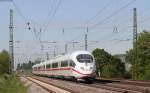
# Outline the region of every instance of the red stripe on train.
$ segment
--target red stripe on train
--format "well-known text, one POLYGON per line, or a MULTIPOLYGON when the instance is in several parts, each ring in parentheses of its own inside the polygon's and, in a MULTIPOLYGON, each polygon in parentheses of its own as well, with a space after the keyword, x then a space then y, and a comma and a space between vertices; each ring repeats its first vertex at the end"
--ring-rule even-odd
POLYGON ((37 71, 47 71, 60 70, 71 70, 79 74, 84 75, 90 75, 94 73, 86 74, 82 73, 72 68, 51 68, 53 69, 49 68, 47 69, 42 69, 37 71))

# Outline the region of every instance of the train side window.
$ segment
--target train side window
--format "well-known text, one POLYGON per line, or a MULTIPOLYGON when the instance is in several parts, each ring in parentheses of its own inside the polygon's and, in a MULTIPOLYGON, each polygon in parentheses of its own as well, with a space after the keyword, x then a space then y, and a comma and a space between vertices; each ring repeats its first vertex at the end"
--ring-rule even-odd
POLYGON ((51 68, 50 64, 48 64, 47 63, 46 68, 51 68))
POLYGON ((58 67, 58 63, 52 63, 52 68, 57 68, 58 67))
POLYGON ((43 68, 43 66, 40 66, 40 70, 44 69, 43 68))
POLYGON ((42 66, 42 69, 45 69, 45 66, 42 66))
POLYGON ((76 65, 74 61, 70 60, 70 62, 69 66, 74 67, 76 66, 74 65, 76 65))
POLYGON ((68 61, 61 61, 61 67, 67 67, 68 65, 68 61))

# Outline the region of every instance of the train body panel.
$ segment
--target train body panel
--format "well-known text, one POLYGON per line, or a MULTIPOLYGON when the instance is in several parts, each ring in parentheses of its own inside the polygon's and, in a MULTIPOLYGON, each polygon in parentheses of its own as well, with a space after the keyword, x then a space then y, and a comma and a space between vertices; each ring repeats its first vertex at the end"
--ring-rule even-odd
POLYGON ((77 79, 94 78, 95 78, 96 75, 95 70, 96 72, 96 67, 94 58, 90 52, 84 51, 76 51, 70 54, 60 56, 56 57, 51 60, 46 61, 42 63, 34 65, 32 68, 33 69, 32 72, 34 74, 49 76, 58 76, 69 77, 73 77, 77 79))

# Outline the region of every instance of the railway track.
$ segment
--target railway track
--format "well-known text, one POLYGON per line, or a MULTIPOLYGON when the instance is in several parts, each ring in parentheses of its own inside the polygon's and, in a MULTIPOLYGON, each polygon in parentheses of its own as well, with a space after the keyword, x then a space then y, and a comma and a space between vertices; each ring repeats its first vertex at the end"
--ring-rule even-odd
POLYGON ((72 91, 71 90, 65 89, 63 87, 63 89, 54 85, 51 84, 47 82, 43 82, 42 80, 31 77, 24 77, 27 79, 30 81, 31 81, 35 83, 40 86, 46 90, 50 93, 76 93, 72 91))
POLYGON ((146 80, 148 81, 140 80, 127 80, 121 79, 123 80, 111 79, 113 80, 109 79, 96 79, 96 82, 102 82, 100 81, 107 82, 111 82, 115 83, 113 82, 118 83, 124 84, 137 85, 135 86, 139 85, 138 86, 150 87, 150 81, 146 80))
MULTIPOLYGON (((150 83, 144 83, 146 84, 145 86, 143 82, 142 85, 139 85, 139 82, 136 86, 135 83, 136 85, 135 81, 132 85, 132 83, 125 83, 125 81, 121 82, 122 81, 113 82, 115 81, 110 82, 112 81, 105 81, 99 82, 101 81, 97 82, 96 82, 92 84, 88 84, 84 82, 76 83, 79 85, 81 85, 90 87, 102 89, 106 90, 115 91, 117 93, 150 93, 150 86, 147 85, 150 83)), ((39 77, 35 76, 37 77, 33 77, 36 78, 45 82, 50 82, 49 79, 50 78, 43 77, 39 77)), ((73 83, 75 82, 63 80, 63 82, 73 83)), ((57 78, 57 80, 62 82, 62 80, 58 80, 57 78)))
POLYGON ((113 84, 102 84, 96 83, 94 84, 89 85, 87 86, 95 87, 99 88, 106 89, 119 92, 124 93, 150 93, 148 89, 143 87, 133 86, 129 85, 115 84, 111 83, 113 84))
POLYGON ((103 84, 103 86, 113 87, 114 89, 117 88, 117 89, 127 91, 124 93, 150 93, 150 82, 148 81, 149 82, 145 81, 141 81, 135 80, 137 81, 133 80, 114 80, 108 79, 110 80, 106 79, 107 80, 101 79, 103 80, 96 80, 96 83, 98 83, 94 86, 98 87, 96 86, 100 84, 101 86, 101 83, 103 84), (105 83, 103 83, 101 82, 103 82, 105 83))

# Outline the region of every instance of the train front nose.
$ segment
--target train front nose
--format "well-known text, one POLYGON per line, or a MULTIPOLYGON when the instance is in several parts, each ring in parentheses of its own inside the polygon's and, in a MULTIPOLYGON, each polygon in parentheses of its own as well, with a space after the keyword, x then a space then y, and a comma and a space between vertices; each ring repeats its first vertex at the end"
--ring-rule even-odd
POLYGON ((96 76, 94 69, 93 68, 95 67, 91 66, 82 66, 84 67, 80 67, 81 71, 84 75, 83 74, 81 78, 85 79, 88 78, 95 78, 95 74, 96 76))
POLYGON ((88 66, 85 66, 81 67, 81 70, 85 73, 89 73, 93 71, 93 67, 92 66, 86 67, 88 66))
POLYGON ((80 68, 82 71, 84 73, 88 75, 89 73, 89 75, 93 73, 94 71, 94 66, 91 64, 87 65, 85 65, 80 67, 80 68))
POLYGON ((95 73, 94 68, 95 64, 93 56, 89 54, 81 54, 76 57, 78 62, 78 70, 82 73, 81 76, 82 78, 82 76, 85 77, 89 77, 93 76, 94 71, 95 73))

